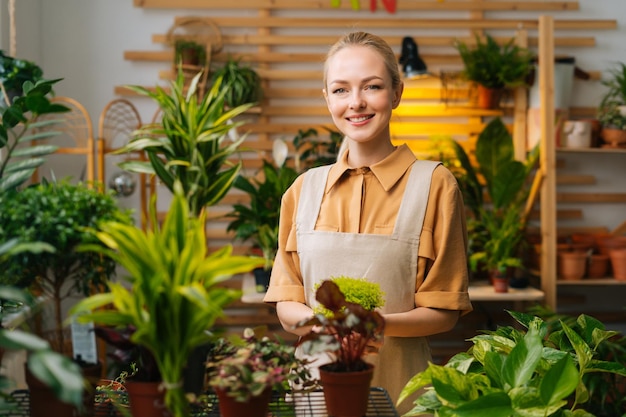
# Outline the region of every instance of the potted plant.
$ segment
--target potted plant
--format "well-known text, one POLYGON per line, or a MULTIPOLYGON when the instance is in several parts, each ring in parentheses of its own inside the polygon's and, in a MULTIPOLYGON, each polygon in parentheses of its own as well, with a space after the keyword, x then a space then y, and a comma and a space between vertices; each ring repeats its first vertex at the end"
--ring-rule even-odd
POLYGON ((231 212, 226 215, 232 219, 227 227, 227 231, 234 231, 236 239, 251 242, 253 248, 261 251, 265 262, 262 268, 258 268, 254 271, 258 292, 264 292, 269 284, 269 278, 274 259, 278 248, 278 234, 280 207, 282 196, 298 175, 296 171, 284 163, 286 158, 281 158, 275 153, 276 165, 264 159, 260 178, 249 178, 241 175, 234 181, 234 187, 246 193, 250 200, 244 203, 234 203, 231 212))
POLYGON ((480 134, 476 143, 475 158, 475 166, 471 161, 464 148, 451 138, 439 138, 443 145, 452 149, 454 163, 448 162, 448 166, 454 165, 451 170, 456 177, 463 194, 465 205, 471 214, 468 220, 469 254, 470 268, 475 273, 483 269, 491 275, 507 274, 508 281, 513 268, 522 267, 522 257, 520 251, 525 240, 524 232, 527 220, 526 207, 530 192, 530 183, 539 155, 538 145, 528 153, 526 161, 517 161, 514 157, 514 148, 512 136, 500 117, 491 120, 480 134), (489 199, 483 198, 485 193, 489 199))
POLYGON ((44 163, 44 157, 55 152, 59 146, 41 143, 57 134, 52 130, 47 129, 37 133, 37 129, 57 123, 52 120, 41 122, 37 120, 40 115, 65 112, 70 109, 62 105, 51 103, 48 97, 52 90, 52 86, 60 80, 41 80, 34 83, 28 80, 20 85, 20 94, 2 111, 0 135, 0 192, 18 188, 32 177, 35 170, 44 163))
POLYGON ((184 39, 177 39, 174 44, 175 54, 175 63, 185 66, 195 67, 203 65, 206 61, 206 47, 192 40, 184 39))
POLYGON ((626 142, 626 64, 620 62, 617 68, 612 68, 609 72, 610 76, 602 80, 602 84, 608 88, 603 96, 598 109, 597 116, 599 122, 601 126, 601 136, 607 146, 618 147, 623 146, 626 142))
POLYGON ((294 384, 300 384, 304 390, 312 387, 316 384, 311 378, 307 360, 296 357, 294 346, 288 345, 278 339, 271 339, 265 335, 266 327, 254 329, 245 329, 242 337, 220 338, 211 353, 206 365, 208 384, 218 395, 221 415, 225 417, 250 416, 266 416, 272 393, 283 394, 294 384))
POLYGON ((336 162, 339 150, 344 137, 340 132, 330 129, 326 129, 329 134, 328 140, 323 140, 317 139, 319 135, 317 129, 310 128, 306 130, 300 129, 292 141, 295 151, 295 168, 297 172, 302 172, 310 168, 330 164, 336 162))
POLYGON ((0 107, 9 106, 15 97, 23 95, 23 86, 26 81, 34 84, 43 79, 43 70, 34 62, 13 57, 7 55, 0 49, 0 82, 2 85, 2 95, 3 99, 0 107))
POLYGON ((212 78, 212 84, 221 79, 220 87, 226 91, 224 99, 226 105, 232 108, 247 104, 257 105, 261 100, 263 93, 261 83, 261 79, 257 72, 251 67, 242 63, 241 61, 230 57, 224 65, 214 71, 212 78))
POLYGON ((241 163, 230 163, 229 159, 246 137, 242 136, 231 142, 227 133, 244 122, 232 120, 252 107, 252 103, 226 109, 225 105, 226 89, 222 88, 223 80, 219 76, 205 95, 199 96, 198 85, 201 73, 196 74, 187 90, 183 73, 179 70, 176 80, 171 83, 169 93, 158 85, 154 91, 138 86, 129 86, 128 88, 157 102, 162 112, 161 122, 148 124, 140 128, 138 134, 125 146, 115 153, 146 152, 149 161, 127 161, 119 165, 124 169, 133 172, 154 175, 172 192, 176 181, 181 184, 192 215, 198 216, 206 206, 214 205, 226 194, 240 171, 241 163))
POLYGON ((454 45, 459 53, 464 65, 461 75, 467 80, 475 83, 478 87, 479 100, 478 105, 483 108, 492 108, 497 106, 501 95, 504 89, 524 85, 531 70, 533 56, 529 50, 515 44, 514 38, 501 45, 487 33, 483 38, 476 33, 474 46, 457 39, 454 45), (490 94, 487 99, 483 100, 483 93, 490 94))
POLYGON ((129 224, 133 221, 129 211, 121 209, 111 194, 104 194, 82 183, 72 184, 65 180, 54 182, 42 182, 19 191, 13 190, 0 193, 0 242, 15 238, 20 242, 33 242, 44 243, 54 248, 54 252, 21 252, 0 261, 0 282, 6 285, 16 285, 40 293, 51 302, 52 313, 43 317, 50 317, 52 321, 39 330, 58 352, 71 355, 63 323, 64 318, 62 304, 73 294, 88 294, 114 275, 116 265, 113 259, 94 252, 81 250, 79 246, 98 242, 92 231, 97 229, 100 222, 113 220, 129 224))
POLYGON ((429 385, 433 388, 425 391, 414 401, 415 406, 407 415, 433 414, 438 415, 483 415, 488 416, 539 415, 557 415, 588 416, 585 407, 590 398, 590 387, 585 383, 586 376, 599 373, 626 376, 626 366, 615 360, 604 360, 596 358, 599 347, 618 334, 614 331, 607 331, 602 323, 590 316, 580 315, 572 327, 562 321, 560 330, 548 334, 548 325, 540 318, 529 314, 509 312, 524 330, 508 325, 472 338, 473 346, 466 352, 455 355, 443 366, 432 364, 424 371, 414 376, 405 386, 398 401, 402 402, 411 394, 429 385))
POLYGON ((313 326, 311 331, 299 339, 297 345, 302 347, 305 354, 329 352, 333 361, 320 367, 320 379, 329 415, 348 415, 361 416, 366 414, 371 380, 373 375, 373 366, 365 361, 364 357, 368 344, 383 338, 384 320, 381 314, 375 310, 369 310, 356 303, 348 302, 336 283, 331 280, 324 280, 316 291, 316 299, 327 311, 317 313, 312 317, 298 323, 296 327, 308 327, 313 326))
MULTIPOLYGON (((347 302, 358 304, 367 310, 371 311, 383 307, 385 302, 384 297, 384 293, 381 289, 378 283, 370 282, 363 278, 357 278, 341 275, 343 276, 332 277, 328 278, 338 286, 339 290, 344 295, 347 302)), ((322 305, 317 305, 314 310, 315 313, 321 313, 328 316, 333 314, 322 305)), ((316 285, 316 290, 321 284, 321 283, 316 285)))
POLYGON ((193 349, 211 340, 209 331, 218 317, 223 314, 223 308, 239 296, 239 292, 219 284, 234 274, 247 272, 263 263, 261 258, 232 255, 232 246, 226 246, 212 254, 207 253, 204 213, 199 217, 192 216, 182 185, 177 182, 167 216, 161 226, 156 220, 156 202, 153 198, 150 212, 153 226, 152 230, 145 231, 138 227, 115 221, 104 223, 97 237, 107 246, 95 245, 89 248, 111 257, 128 272, 128 276, 118 282, 108 282, 109 292, 89 296, 75 305, 71 312, 83 320, 92 320, 95 324, 111 326, 132 326, 134 331, 131 337, 132 342, 149 350, 156 362, 162 378, 162 387, 166 389, 165 402, 174 417, 187 417, 189 405, 181 383, 183 370, 193 349))
MULTIPOLYGON (((80 367, 69 358, 53 350, 48 342, 36 335, 19 329, 10 329, 0 325, 0 350, 24 350, 28 353, 26 366, 30 372, 38 378, 54 397, 69 407, 82 411, 83 405, 84 382, 80 367)), ((27 306, 33 308, 35 299, 27 292, 12 286, 0 286, 0 297, 5 305, 9 300, 21 308, 27 306)), ((4 388, 0 393, 0 404, 4 410, 9 409, 17 405, 6 390, 11 387, 14 381, 11 381, 10 376, 0 375, 0 385, 4 388)), ((10 255, 10 251, 20 250, 17 245, 10 245, 2 244, 0 248, 0 258, 10 255)), ((51 401, 44 404, 32 406, 37 407, 47 406, 49 412, 55 413, 51 401)), ((0 323, 5 318, 7 311, 4 307, 0 311, 0 323)))

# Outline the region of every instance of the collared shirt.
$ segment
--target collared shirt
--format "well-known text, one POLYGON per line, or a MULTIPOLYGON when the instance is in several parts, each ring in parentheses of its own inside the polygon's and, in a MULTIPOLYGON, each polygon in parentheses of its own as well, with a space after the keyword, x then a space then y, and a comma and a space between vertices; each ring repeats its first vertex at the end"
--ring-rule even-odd
MULTIPOLYGON (((415 305, 419 306, 468 312, 472 309, 467 290, 468 282, 467 255, 467 236, 462 196, 455 178, 445 167, 439 166, 434 171, 418 252, 418 268, 415 280, 415 305)), ((401 201, 405 191, 409 170, 416 157, 406 145, 402 145, 383 160, 369 167, 352 168, 347 163, 347 151, 330 170, 324 196, 316 224, 315 230, 388 235, 392 233, 401 201)), ((297 207, 303 179, 302 174, 287 191, 282 198, 279 235, 279 248, 272 271, 271 285, 263 301, 269 302, 286 301, 306 302, 300 273, 295 224, 297 207)))

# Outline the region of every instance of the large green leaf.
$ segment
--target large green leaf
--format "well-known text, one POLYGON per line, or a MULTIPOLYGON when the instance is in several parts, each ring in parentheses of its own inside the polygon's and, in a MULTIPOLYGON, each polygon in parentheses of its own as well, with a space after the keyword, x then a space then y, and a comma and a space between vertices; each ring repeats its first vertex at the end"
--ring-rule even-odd
POLYGON ((539 389, 542 401, 546 405, 550 405, 565 400, 568 396, 574 392, 578 384, 579 378, 579 373, 570 356, 565 356, 553 365, 546 373, 541 381, 539 389))

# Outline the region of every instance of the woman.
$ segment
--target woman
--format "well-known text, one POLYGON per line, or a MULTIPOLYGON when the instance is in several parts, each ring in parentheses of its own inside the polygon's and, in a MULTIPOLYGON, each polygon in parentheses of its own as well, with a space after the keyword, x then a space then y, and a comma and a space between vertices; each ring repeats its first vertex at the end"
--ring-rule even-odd
MULTIPOLYGON (((385 319, 385 337, 378 354, 371 358, 376 365, 372 386, 384 386, 395 403, 404 386, 412 376, 426 368, 431 356, 426 336, 451 330, 460 316, 472 309, 468 296, 467 241, 463 202, 456 180, 444 166, 431 161, 418 161, 406 145, 395 147, 391 141, 389 124, 392 112, 400 103, 403 87, 394 52, 384 40, 368 33, 356 32, 347 35, 330 48, 325 65, 323 94, 335 125, 346 136, 347 148, 334 165, 312 169, 300 176, 283 196, 279 232, 279 249, 273 268, 270 286, 264 300, 276 304, 278 317, 285 330, 301 335, 310 330, 305 328, 294 329, 295 324, 311 315, 316 304, 314 290, 316 283, 334 276, 345 275, 380 283, 387 302, 381 310, 385 319)), ((411 401, 405 401, 402 407, 411 409, 411 401)))

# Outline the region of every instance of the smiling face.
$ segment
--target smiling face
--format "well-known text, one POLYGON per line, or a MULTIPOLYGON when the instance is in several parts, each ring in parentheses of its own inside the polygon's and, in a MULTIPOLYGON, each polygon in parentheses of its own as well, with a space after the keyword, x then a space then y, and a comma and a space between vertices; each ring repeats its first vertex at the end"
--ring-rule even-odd
POLYGON ((389 126, 392 110, 398 106, 402 92, 402 83, 394 88, 392 78, 380 53, 371 47, 359 45, 349 45, 338 51, 327 60, 326 67, 326 84, 323 91, 329 111, 337 128, 352 140, 360 144, 378 145, 390 141, 389 126))

